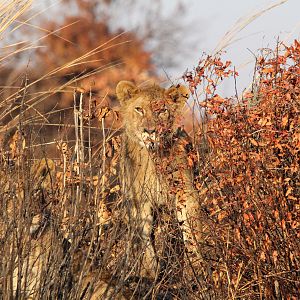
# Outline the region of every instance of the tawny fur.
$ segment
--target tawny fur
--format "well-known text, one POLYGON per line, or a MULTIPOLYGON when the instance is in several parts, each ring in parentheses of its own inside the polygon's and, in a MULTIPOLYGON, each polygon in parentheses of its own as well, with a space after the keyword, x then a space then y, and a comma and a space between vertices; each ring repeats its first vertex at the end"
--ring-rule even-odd
POLYGON ((199 241, 201 233, 201 227, 198 221, 200 210, 197 194, 193 186, 192 170, 188 163, 188 157, 184 147, 179 143, 183 139, 188 139, 187 134, 178 128, 177 120, 180 116, 189 94, 188 90, 183 86, 178 86, 165 89, 153 84, 143 88, 136 87, 132 82, 123 81, 118 84, 116 91, 121 106, 121 117, 123 121, 124 131, 123 140, 122 169, 121 178, 124 192, 130 203, 130 221, 138 227, 136 234, 140 236, 145 254, 141 265, 147 275, 156 276, 159 270, 151 235, 154 223, 154 211, 160 206, 167 206, 176 211, 178 222, 182 226, 185 243, 195 244, 199 241), (179 182, 179 187, 175 185, 179 182))

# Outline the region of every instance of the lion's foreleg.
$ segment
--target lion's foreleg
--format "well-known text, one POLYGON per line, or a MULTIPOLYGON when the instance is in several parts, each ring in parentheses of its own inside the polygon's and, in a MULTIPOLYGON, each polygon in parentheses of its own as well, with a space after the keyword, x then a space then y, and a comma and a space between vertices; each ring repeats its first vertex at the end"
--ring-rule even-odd
POLYGON ((152 235, 154 223, 154 219, 151 202, 146 202, 141 208, 141 221, 140 219, 141 233, 142 244, 143 258, 142 263, 144 271, 146 271, 146 274, 152 276, 150 277, 155 277, 157 273, 158 269, 158 263, 154 247, 154 242, 152 239, 152 235))
POLYGON ((199 248, 202 238, 202 225, 200 219, 200 207, 199 202, 197 198, 197 193, 192 189, 194 188, 190 188, 177 195, 177 217, 182 229, 184 242, 189 252, 196 252, 200 253, 199 248))

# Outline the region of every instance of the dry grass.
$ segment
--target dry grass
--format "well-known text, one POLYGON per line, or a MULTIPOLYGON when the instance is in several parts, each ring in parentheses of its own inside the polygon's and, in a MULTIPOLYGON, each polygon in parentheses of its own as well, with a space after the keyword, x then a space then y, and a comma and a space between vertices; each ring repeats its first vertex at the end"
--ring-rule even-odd
POLYGON ((234 38, 235 39, 238 33, 239 33, 251 23, 264 14, 273 9, 287 2, 289 0, 280 0, 273 4, 268 5, 266 8, 259 10, 238 19, 238 20, 230 30, 226 32, 226 33, 221 39, 217 45, 213 53, 216 54, 224 50, 229 46, 235 42, 234 38))
MULTIPOLYGON (((224 77, 232 75, 218 59, 212 58, 202 63, 204 74, 190 74, 186 77, 195 96, 192 105, 203 109, 208 122, 200 131, 193 130, 195 172, 195 183, 202 205, 202 221, 204 225, 204 241, 198 246, 203 256, 195 261, 183 250, 178 224, 168 209, 157 211, 156 237, 157 253, 162 263, 162 271, 158 278, 143 277, 140 262, 145 250, 138 246, 138 224, 131 224, 128 220, 129 205, 119 184, 119 160, 121 148, 118 133, 105 123, 105 110, 96 113, 99 119, 98 128, 92 128, 91 119, 94 114, 91 93, 74 87, 81 78, 117 66, 113 64, 95 70, 49 90, 29 91, 42 81, 50 79, 62 70, 85 63, 96 53, 118 46, 118 37, 82 56, 52 70, 31 83, 25 79, 20 87, 1 101, 0 121, 4 123, 0 129, 2 143, 0 163, 0 252, 0 299, 58 299, 289 299, 296 299, 299 288, 299 223, 295 215, 299 210, 299 176, 294 174, 299 152, 279 152, 293 150, 299 135, 298 122, 286 132, 288 124, 284 118, 290 111, 289 120, 296 119, 295 107, 299 107, 299 92, 295 86, 283 93, 277 74, 290 83, 294 81, 278 72, 261 85, 261 106, 236 105, 239 100, 215 97, 213 87, 201 86, 202 82, 218 84, 224 77), (48 116, 57 113, 56 109, 46 114, 39 111, 38 105, 48 102, 55 93, 69 93, 74 101, 72 122, 67 124, 62 121, 56 124, 49 124, 48 116), (49 160, 48 144, 42 130, 48 126, 60 127, 60 133, 51 144, 57 148, 55 157, 49 160), (63 136, 63 131, 73 131, 74 141, 69 141, 63 136), (266 130, 268 120, 266 112, 273 121, 272 130, 266 130), (272 142, 278 146, 263 148, 259 143, 272 142), (268 166, 274 157, 281 162, 280 166, 268 166), (97 141, 92 136, 92 130, 97 131, 97 141), (174 251, 174 245, 178 246, 182 253, 174 251), (267 120, 252 121, 258 116, 267 120), (278 91, 276 103, 272 93, 278 91), (286 96, 292 97, 288 105, 286 96)), ((0 6, 0 34, 5 32, 9 27, 29 6, 31 1, 5 1, 0 6)), ((242 21, 219 45, 219 50, 230 43, 236 33, 261 13, 242 21)), ((250 95, 249 101, 255 97, 250 95)))
POLYGON ((12 1, 8 0, 5 0, 0 3, 0 40, 3 35, 5 31, 9 28, 9 26, 13 24, 15 20, 16 20, 25 12, 26 12, 31 5, 32 4, 32 0, 16 0, 12 1))

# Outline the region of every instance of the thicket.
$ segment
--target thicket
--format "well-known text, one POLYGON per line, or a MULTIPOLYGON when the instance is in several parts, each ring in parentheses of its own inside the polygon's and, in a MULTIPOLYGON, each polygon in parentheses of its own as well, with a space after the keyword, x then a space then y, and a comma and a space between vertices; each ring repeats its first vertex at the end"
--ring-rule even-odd
POLYGON ((237 76, 235 71, 229 69, 231 62, 223 62, 217 57, 208 57, 200 62, 194 73, 185 74, 185 79, 194 93, 197 105, 203 109, 205 123, 202 130, 196 135, 196 146, 199 150, 197 160, 199 164, 199 174, 197 185, 208 220, 207 229, 207 242, 213 253, 213 270, 210 278, 215 286, 230 298, 295 299, 299 296, 299 201, 300 197, 299 180, 300 122, 299 116, 300 103, 299 98, 300 44, 297 40, 290 46, 279 44, 273 52, 269 49, 257 58, 254 80, 251 90, 245 92, 242 98, 224 98, 217 93, 218 84, 228 76, 237 76))
MULTIPOLYGON (((107 82, 115 74, 114 80, 138 78, 127 78, 125 65, 132 69, 126 62, 120 69, 114 62, 98 67, 98 62, 104 54, 101 49, 112 43, 107 52, 107 62, 116 54, 119 58, 132 52, 122 49, 126 43, 139 52, 133 54, 134 61, 140 62, 140 57, 145 58, 145 71, 151 69, 147 55, 138 42, 129 43, 124 36, 115 45, 113 36, 107 35, 102 47, 86 56, 77 49, 70 50, 75 56, 61 63, 41 50, 40 58, 52 67, 32 81, 23 75, 17 85, 13 76, 7 78, 1 89, 1 138, 0 187, 1 191, 0 212, 0 294, 3 299, 13 299, 12 280, 17 279, 16 299, 24 299, 33 277, 35 299, 89 299, 94 287, 102 286, 104 299, 151 299, 299 299, 300 247, 299 214, 300 184, 299 180, 300 122, 299 78, 300 70, 300 43, 296 40, 290 47, 279 43, 275 51, 269 50, 257 58, 252 86, 242 97, 223 98, 218 91, 219 85, 229 76, 237 81, 238 73, 231 69, 231 62, 223 62, 219 56, 203 57, 196 68, 182 76, 192 93, 190 104, 194 108, 192 140, 194 149, 189 151, 190 161, 195 167, 195 186, 198 191, 202 209, 200 218, 203 223, 203 241, 200 245, 202 259, 191 261, 187 255, 170 250, 169 256, 163 257, 166 272, 157 279, 142 277, 137 264, 144 251, 136 248, 136 235, 126 220, 127 201, 122 194, 118 180, 118 163, 121 149, 119 131, 112 128, 111 123, 119 117, 113 108, 100 105, 105 87, 112 93, 112 84, 100 86, 99 101, 95 100, 95 91, 88 83, 84 88, 76 83, 97 74, 96 82, 107 82), (71 111, 72 122, 65 124, 56 120, 61 131, 72 131, 73 139, 69 140, 61 133, 51 143, 57 148, 54 163, 46 159, 49 153, 42 128, 53 125, 50 116, 60 111, 54 103, 50 111, 37 109, 44 103, 66 98, 71 111), (40 248, 41 252, 31 264, 27 262, 40 248), (106 65, 111 71, 101 72, 106 65), (197 123, 201 114, 201 124, 197 123), (46 80, 46 85, 39 84, 46 80)), ((160 211, 163 220, 159 224, 160 229, 156 237, 160 248, 174 246, 173 225, 167 212, 160 211)), ((66 36, 49 36, 47 42, 61 49, 73 33, 70 27, 66 36)), ((107 32, 104 25, 98 24, 102 36, 107 32)), ((159 248, 158 255, 165 255, 166 251, 159 248)), ((179 233, 174 239, 182 239, 179 233)))

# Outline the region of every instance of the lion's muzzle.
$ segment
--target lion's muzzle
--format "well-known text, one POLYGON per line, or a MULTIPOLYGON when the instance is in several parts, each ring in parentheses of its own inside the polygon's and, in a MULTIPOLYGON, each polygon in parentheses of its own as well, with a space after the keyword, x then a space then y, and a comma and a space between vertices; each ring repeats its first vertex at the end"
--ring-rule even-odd
POLYGON ((152 150, 156 149, 159 145, 158 133, 157 135, 156 129, 147 129, 145 128, 141 135, 141 138, 144 145, 147 149, 152 150))

